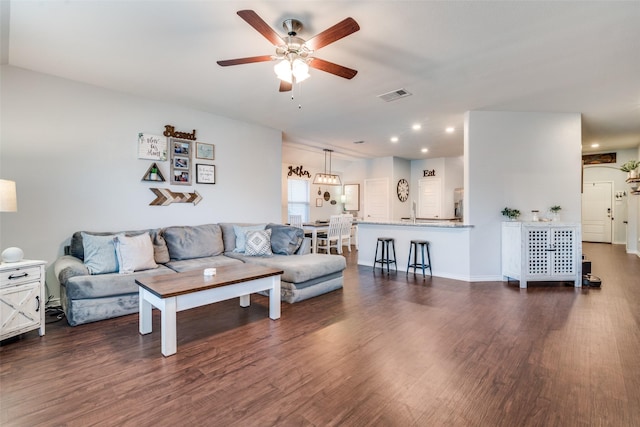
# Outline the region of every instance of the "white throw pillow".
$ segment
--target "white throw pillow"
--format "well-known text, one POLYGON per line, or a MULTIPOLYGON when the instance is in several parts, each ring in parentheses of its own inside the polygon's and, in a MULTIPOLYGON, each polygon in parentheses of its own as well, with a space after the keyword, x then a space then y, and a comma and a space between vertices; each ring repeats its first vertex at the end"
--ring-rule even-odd
POLYGON ((114 239, 119 267, 119 274, 125 274, 132 273, 135 271, 157 268, 154 258, 154 252, 153 245, 149 233, 147 232, 142 234, 130 237, 126 236, 118 236, 114 239))
POLYGON ((265 230, 267 224, 256 224, 258 225, 245 226, 241 226, 235 225, 233 226, 236 239, 236 247, 233 252, 244 253, 245 249, 246 233, 249 231, 265 230))
POLYGON ((262 256, 273 255, 270 238, 271 236, 271 228, 266 230, 250 231, 246 232, 245 255, 252 256, 262 256))

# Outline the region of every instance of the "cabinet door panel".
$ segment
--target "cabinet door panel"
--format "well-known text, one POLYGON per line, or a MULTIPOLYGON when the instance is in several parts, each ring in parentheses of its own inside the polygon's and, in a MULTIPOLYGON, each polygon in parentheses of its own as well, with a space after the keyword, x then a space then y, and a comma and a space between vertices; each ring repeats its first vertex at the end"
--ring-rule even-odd
POLYGON ((527 270, 527 275, 533 276, 542 275, 548 275, 550 270, 549 259, 549 229, 543 229, 533 228, 527 230, 526 234, 527 240, 526 242, 528 263, 527 270))
POLYGON ((557 228, 552 230, 552 245, 554 250, 552 253, 552 274, 575 274, 575 250, 576 246, 574 230, 570 229, 557 228))
POLYGON ((4 336, 14 331, 23 329, 32 325, 37 325, 40 321, 40 306, 41 302, 39 301, 40 283, 37 282, 18 286, 4 290, 0 294, 0 336, 4 336))

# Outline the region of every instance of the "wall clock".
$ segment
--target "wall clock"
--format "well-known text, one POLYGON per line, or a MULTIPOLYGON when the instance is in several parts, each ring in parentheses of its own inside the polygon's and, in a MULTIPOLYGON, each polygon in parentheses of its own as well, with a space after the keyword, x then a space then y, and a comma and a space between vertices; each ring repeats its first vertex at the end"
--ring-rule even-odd
POLYGON ((409 193, 409 184, 406 179, 401 179, 398 181, 397 188, 397 195, 400 201, 404 202, 408 199, 409 193))

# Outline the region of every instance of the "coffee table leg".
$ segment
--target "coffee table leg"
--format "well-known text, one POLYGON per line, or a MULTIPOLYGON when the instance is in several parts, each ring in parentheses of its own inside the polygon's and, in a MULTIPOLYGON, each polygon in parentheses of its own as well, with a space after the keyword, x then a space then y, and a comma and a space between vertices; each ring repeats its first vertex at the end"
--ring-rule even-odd
POLYGON ((139 330, 140 334, 147 334, 152 332, 152 307, 151 303, 144 298, 144 290, 140 287, 139 294, 139 330))
POLYGON ((281 314, 281 284, 280 275, 272 276, 273 285, 269 292, 269 304, 270 308, 269 313, 269 317, 274 320, 279 319, 281 314))
POLYGON ((177 306, 175 297, 173 297, 164 299, 164 307, 161 314, 161 349, 162 353, 165 357, 170 356, 176 353, 177 349, 176 315, 177 306))
POLYGON ((248 295, 244 295, 240 296, 240 306, 242 307, 246 307, 250 306, 250 294, 246 294, 248 295))

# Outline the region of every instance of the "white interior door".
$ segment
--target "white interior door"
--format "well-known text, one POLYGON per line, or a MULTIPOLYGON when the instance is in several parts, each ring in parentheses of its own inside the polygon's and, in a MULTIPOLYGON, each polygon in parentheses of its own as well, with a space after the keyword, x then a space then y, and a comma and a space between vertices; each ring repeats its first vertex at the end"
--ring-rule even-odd
POLYGON ((387 178, 380 178, 378 179, 368 179, 364 181, 364 219, 372 221, 387 221, 389 218, 389 184, 387 178))
POLYGON ((601 242, 612 243, 612 227, 613 221, 612 202, 613 182, 585 182, 582 197, 582 237, 584 241, 593 242, 601 242))
POLYGON ((430 178, 428 179, 423 179, 419 180, 419 196, 417 217, 422 218, 441 218, 442 203, 441 178, 430 178))

